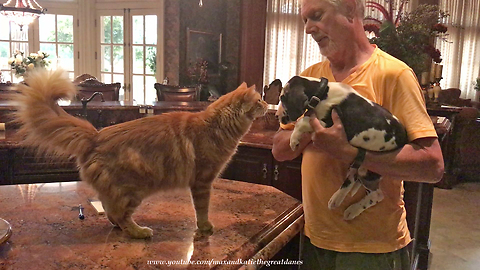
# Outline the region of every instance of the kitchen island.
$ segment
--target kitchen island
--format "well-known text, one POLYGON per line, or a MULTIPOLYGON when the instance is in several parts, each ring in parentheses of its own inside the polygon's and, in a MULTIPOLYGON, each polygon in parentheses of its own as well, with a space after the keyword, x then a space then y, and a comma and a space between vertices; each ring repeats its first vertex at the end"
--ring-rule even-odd
POLYGON ((223 179, 216 179, 213 185, 210 210, 210 220, 215 225, 214 233, 210 237, 194 240, 195 216, 189 193, 186 191, 162 192, 146 199, 136 211, 134 215, 135 220, 142 226, 148 226, 155 231, 151 239, 142 240, 129 238, 119 229, 112 226, 104 214, 99 214, 88 201, 97 195, 86 183, 80 182, 15 185, 0 186, 0 217, 8 221, 11 225, 13 233, 8 241, 0 245, 0 269, 186 269, 236 269, 253 267, 248 262, 267 260, 271 258, 303 228, 303 210, 299 201, 272 187, 223 179), (83 206, 84 220, 79 219, 79 203, 83 206))

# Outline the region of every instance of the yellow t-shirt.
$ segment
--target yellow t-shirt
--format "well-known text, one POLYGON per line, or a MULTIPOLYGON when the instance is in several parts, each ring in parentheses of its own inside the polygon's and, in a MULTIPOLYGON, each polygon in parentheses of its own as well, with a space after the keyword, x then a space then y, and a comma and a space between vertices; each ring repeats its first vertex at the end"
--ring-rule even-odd
MULTIPOLYGON (((328 202, 331 197, 340 187, 344 181, 349 164, 340 162, 326 154, 311 150, 307 147, 303 153, 302 170, 302 181, 303 203, 305 215, 305 233, 314 245, 321 248, 343 252, 384 253, 397 250, 407 245, 411 240, 406 221, 406 213, 403 200, 403 182, 384 177, 380 184, 385 197, 383 201, 365 211, 351 221, 345 221, 342 216, 345 209, 365 196, 363 186, 354 197, 347 196, 339 208, 332 210, 328 209, 328 202)), ((368 61, 363 64, 359 69, 341 82, 351 86, 362 95, 386 108, 396 116, 406 128, 410 141, 420 138, 437 136, 431 120, 427 113, 423 96, 416 78, 413 72, 407 65, 377 48, 368 61)), ((300 75, 319 78, 325 77, 332 82, 336 81, 331 71, 329 60, 310 66, 300 75)))

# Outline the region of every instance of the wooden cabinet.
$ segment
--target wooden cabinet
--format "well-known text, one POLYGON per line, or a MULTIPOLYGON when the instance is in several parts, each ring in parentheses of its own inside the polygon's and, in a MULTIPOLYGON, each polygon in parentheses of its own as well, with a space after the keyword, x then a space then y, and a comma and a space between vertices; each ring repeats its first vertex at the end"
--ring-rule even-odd
POLYGON ((270 149, 258 148, 246 146, 239 146, 237 152, 232 159, 232 160, 223 173, 221 177, 228 179, 260 184, 273 186, 282 191, 299 200, 301 200, 301 174, 300 169, 301 163, 301 159, 299 158, 292 161, 282 162, 276 161, 273 157, 270 149))

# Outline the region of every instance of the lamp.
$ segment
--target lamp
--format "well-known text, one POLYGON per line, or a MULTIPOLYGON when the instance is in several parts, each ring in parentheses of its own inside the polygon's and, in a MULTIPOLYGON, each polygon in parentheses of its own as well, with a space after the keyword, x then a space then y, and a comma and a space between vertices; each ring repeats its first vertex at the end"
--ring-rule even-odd
POLYGON ((15 23, 20 26, 20 30, 22 30, 23 26, 31 23, 42 14, 44 14, 46 10, 41 6, 34 0, 7 0, 7 2, 3 4, 0 4, 0 14, 8 17, 10 21, 15 23))

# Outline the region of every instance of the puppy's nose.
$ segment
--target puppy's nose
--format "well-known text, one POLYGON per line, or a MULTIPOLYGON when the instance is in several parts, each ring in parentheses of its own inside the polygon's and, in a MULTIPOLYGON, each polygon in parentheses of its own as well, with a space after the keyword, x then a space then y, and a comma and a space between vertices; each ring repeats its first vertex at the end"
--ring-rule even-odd
POLYGON ((287 116, 283 116, 281 119, 281 123, 284 124, 288 124, 289 120, 289 117, 287 116))

